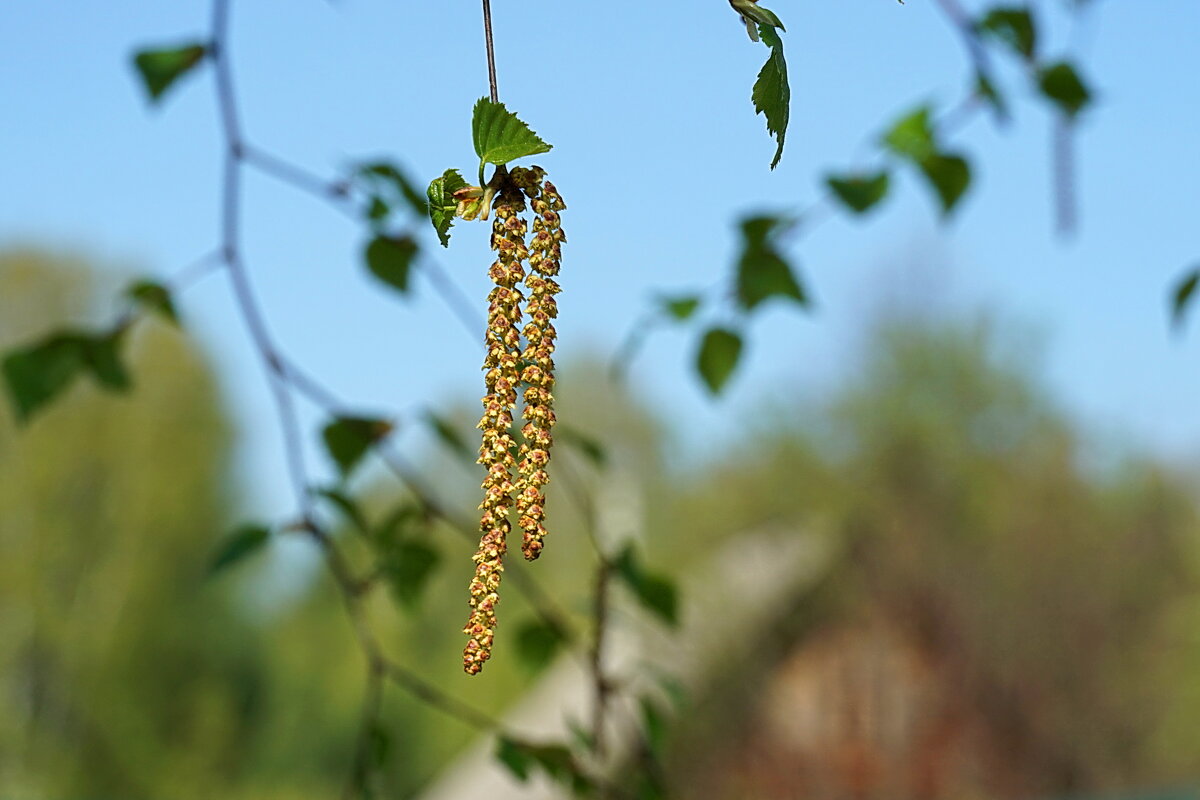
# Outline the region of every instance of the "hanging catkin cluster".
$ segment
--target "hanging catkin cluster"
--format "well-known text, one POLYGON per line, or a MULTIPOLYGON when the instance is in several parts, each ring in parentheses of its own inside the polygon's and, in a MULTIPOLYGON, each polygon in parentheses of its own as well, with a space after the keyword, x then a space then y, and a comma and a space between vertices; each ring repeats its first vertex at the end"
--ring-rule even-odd
POLYGON ((486 467, 481 508, 481 542, 475 557, 476 571, 470 586, 471 615, 463 632, 470 636, 464 652, 464 670, 471 675, 479 672, 491 654, 497 620, 496 608, 508 535, 511 531, 510 511, 515 504, 524 535, 523 552, 530 561, 539 555, 546 532, 544 525, 544 493, 554 421, 553 404, 555 330, 551 321, 558 314, 554 296, 561 290, 551 276, 558 274, 563 241, 558 214, 565 206, 552 184, 543 181, 543 170, 516 168, 498 192, 490 246, 498 253, 488 273, 495 286, 490 292, 486 339, 484 412, 478 427, 482 430, 479 463, 486 467), (522 440, 519 450, 511 434, 518 392, 523 387, 524 402, 522 440), (521 215, 528 195, 535 213, 533 241, 527 248, 525 237, 529 227, 521 215), (523 296, 518 286, 523 282, 530 295, 525 307, 530 322, 521 330, 523 296), (522 266, 526 260, 531 267, 528 276, 522 266))

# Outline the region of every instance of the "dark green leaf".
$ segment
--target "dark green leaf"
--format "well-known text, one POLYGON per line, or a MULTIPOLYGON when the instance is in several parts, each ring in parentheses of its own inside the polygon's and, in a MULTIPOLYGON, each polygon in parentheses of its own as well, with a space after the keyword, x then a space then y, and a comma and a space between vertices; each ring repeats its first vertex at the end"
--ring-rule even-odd
POLYGON ((1003 123, 1009 120, 1009 110, 1004 97, 990 78, 982 72, 977 72, 975 82, 975 94, 989 104, 998 122, 1003 123))
POLYGON ((325 426, 323 430, 323 438, 328 453, 338 466, 343 476, 348 476, 366 453, 374 444, 389 434, 394 426, 385 420, 373 418, 349 417, 340 417, 325 426))
POLYGON ((385 554, 406 536, 417 532, 424 521, 424 516, 421 508, 413 502, 404 502, 399 505, 381 521, 374 531, 373 536, 377 547, 385 554))
POLYGON ((391 736, 379 721, 374 721, 368 729, 368 752, 372 766, 377 769, 386 765, 391 753, 392 747, 391 736))
POLYGON ((777 247, 776 238, 779 233, 788 229, 793 222, 782 217, 766 216, 757 216, 744 219, 741 223, 743 247, 738 264, 736 280, 737 295, 741 306, 747 310, 751 310, 772 297, 779 297, 793 300, 803 306, 807 304, 807 296, 797 281, 789 264, 777 247))
POLYGON ((936 149, 933 131, 931 125, 929 106, 922 106, 907 114, 896 122, 883 138, 883 144, 896 155, 918 161, 933 153, 936 149))
POLYGON ((267 527, 253 524, 247 524, 238 528, 221 542, 215 551, 209 565, 209 574, 211 575, 226 569, 259 550, 269 541, 270 531, 267 527))
POLYGON ((394 196, 402 198, 416 215, 423 216, 428 213, 428 205, 425 199, 417 188, 400 169, 393 164, 386 162, 376 162, 360 165, 358 169, 358 174, 365 178, 386 184, 392 189, 394 196))
POLYGON ((346 494, 335 488, 323 488, 316 490, 316 494, 330 501, 354 527, 360 533, 369 533, 369 524, 364 513, 357 503, 346 494))
POLYGON ((81 337, 71 334, 57 334, 29 347, 11 352, 5 357, 2 368, 6 384, 18 420, 26 422, 40 409, 69 387, 84 366, 83 348, 80 344, 81 337))
POLYGON ((697 369, 709 391, 713 394, 719 394, 734 371, 740 358, 742 347, 741 337, 737 333, 721 328, 712 328, 704 335, 697 357, 697 369))
POLYGON ((658 757, 662 756, 666 735, 667 722, 663 714, 656 704, 647 698, 641 698, 639 702, 646 741, 652 753, 658 757))
POLYGON ((881 171, 873 175, 835 176, 827 176, 826 183, 842 203, 852 211, 859 214, 865 213, 886 197, 890 185, 889 174, 885 171, 881 171))
POLYGON ((694 295, 673 297, 664 297, 659 299, 660 308, 669 316, 676 321, 685 321, 694 315, 701 305, 701 297, 694 295))
POLYGON ((411 608, 415 606, 441 558, 440 553, 425 543, 415 541, 399 542, 388 552, 384 568, 392 594, 399 603, 411 608))
POLYGON ((569 749, 561 745, 543 745, 524 742, 504 736, 499 736, 496 757, 503 764, 521 781, 526 781, 531 773, 533 767, 539 767, 551 778, 566 785, 578 787, 589 782, 576 765, 569 749))
POLYGON ((665 576, 645 569, 641 564, 633 547, 629 546, 623 551, 615 562, 617 573, 631 590, 642 606, 658 616, 669 625, 674 626, 678 624, 678 592, 674 582, 665 576))
POLYGON ((118 329, 113 332, 95 335, 68 330, 51 334, 33 345, 9 353, 3 361, 2 372, 19 421, 27 422, 34 414, 68 388, 80 372, 89 372, 101 387, 114 391, 125 391, 132 383, 120 359, 120 347, 125 330, 118 329))
POLYGON ((126 291, 127 296, 144 308, 158 314, 164 319, 173 324, 178 325, 179 319, 170 291, 162 284, 147 280, 141 280, 132 284, 126 291))
POLYGON ((427 189, 429 216, 443 247, 448 247, 449 238, 449 229, 452 227, 458 203, 453 194, 468 185, 457 170, 449 169, 444 172, 442 176, 433 180, 427 189))
POLYGON ((1019 7, 1008 7, 1006 8, 994 8, 976 23, 976 29, 982 34, 991 36, 1008 45, 1018 54, 1028 60, 1033 61, 1036 49, 1036 28, 1029 8, 1019 7))
POLYGON ((1073 118, 1089 104, 1091 97, 1090 92, 1072 65, 1064 61, 1039 69, 1038 76, 1038 83, 1043 95, 1057 105, 1067 117, 1073 118))
POLYGON ((971 176, 968 162, 962 156, 940 153, 933 153, 920 160, 918 166, 936 192, 942 205, 943 214, 949 214, 964 194, 970 183, 971 176))
POLYGON ((533 620, 523 624, 517 631, 517 655, 524 664, 534 670, 540 670, 547 666, 561 647, 567 640, 563 633, 556 627, 545 622, 533 620))
POLYGON ((373 195, 370 199, 367 210, 367 218, 373 222, 381 222, 387 218, 391 212, 389 204, 377 195, 373 195))
POLYGON ((1181 330, 1198 285, 1200 285, 1200 267, 1196 267, 1181 277, 1176 284, 1171 296, 1171 324, 1177 330, 1181 330))
POLYGON ((454 454, 471 463, 475 462, 475 454, 471 447, 459 432, 453 426, 450 422, 431 411, 426 411, 425 418, 431 428, 438 437, 454 454))
POLYGON ((502 165, 519 158, 548 152, 553 147, 541 139, 528 125, 507 109, 503 103, 495 103, 485 96, 477 102, 474 108, 472 122, 472 132, 475 150, 481 162, 502 165))
POLYGON ((124 336, 124 329, 119 329, 109 334, 83 338, 82 345, 85 363, 99 384, 106 389, 120 392, 129 389, 132 384, 131 379, 121 360, 120 346, 124 336))
POLYGON ((410 236, 393 236, 379 235, 372 239, 365 249, 364 257, 371 273, 381 280, 402 293, 407 292, 410 269, 418 251, 418 244, 410 236))
POLYGON ((773 27, 764 24, 758 27, 762 41, 770 47, 771 53, 761 70, 752 89, 752 100, 757 114, 763 114, 766 120, 768 132, 776 138, 777 148, 770 166, 773 170, 781 160, 790 114, 790 89, 782 42, 773 27))
POLYGON ((173 48, 142 50, 135 54, 134 64, 139 73, 151 101, 156 101, 181 77, 201 62, 207 52, 206 48, 203 44, 194 43, 173 48))

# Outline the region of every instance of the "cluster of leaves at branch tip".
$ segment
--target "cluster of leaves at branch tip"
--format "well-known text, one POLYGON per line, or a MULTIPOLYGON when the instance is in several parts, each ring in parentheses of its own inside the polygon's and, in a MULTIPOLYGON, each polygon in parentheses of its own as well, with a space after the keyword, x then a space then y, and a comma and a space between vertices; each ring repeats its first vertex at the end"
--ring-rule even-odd
MULTIPOLYGON (((971 179, 970 165, 962 155, 946 151, 941 146, 932 123, 932 112, 929 106, 920 106, 897 121, 882 137, 882 143, 889 152, 901 160, 913 164, 920 172, 934 191, 940 203, 943 216, 949 215, 959 203, 969 186, 971 179)), ((886 183, 881 188, 886 191, 886 183)))
POLYGON ((776 139, 777 148, 770 164, 771 170, 777 166, 782 156, 790 114, 790 88, 782 41, 776 31, 786 31, 783 24, 774 12, 758 4, 757 0, 729 0, 731 6, 739 15, 752 42, 761 42, 772 51, 761 69, 752 90, 751 97, 756 113, 764 115, 769 133, 776 139))

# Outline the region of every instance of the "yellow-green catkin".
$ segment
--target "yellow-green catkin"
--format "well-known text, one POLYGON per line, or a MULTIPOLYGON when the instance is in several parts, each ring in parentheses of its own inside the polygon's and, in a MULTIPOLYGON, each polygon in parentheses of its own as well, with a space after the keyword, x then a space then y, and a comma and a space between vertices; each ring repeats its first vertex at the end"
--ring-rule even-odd
POLYGON ((541 554, 546 534, 544 488, 549 480, 547 469, 553 440, 552 431, 555 421, 553 406, 555 331, 553 321, 557 316, 556 295, 562 290, 554 278, 560 271, 562 245, 565 241, 559 214, 566 207, 553 184, 543 179, 545 172, 536 167, 531 170, 514 170, 514 179, 530 197, 534 213, 533 236, 530 246, 530 270, 524 279, 529 295, 526 307, 528 321, 523 331, 526 343, 522 356, 521 382, 525 385, 522 438, 519 454, 516 504, 523 535, 522 550, 526 559, 534 560, 541 554))
POLYGON ((470 586, 471 615, 463 631, 470 637, 464 651, 464 669, 469 675, 478 673, 490 656, 496 628, 496 608, 510 523, 508 518, 516 490, 513 473, 515 443, 510 433, 521 375, 519 361, 522 356, 520 334, 522 295, 518 287, 524 277, 522 262, 530 256, 524 240, 528 224, 520 215, 526 205, 520 192, 508 188, 496 200, 491 245, 498 255, 488 271, 495 287, 490 291, 485 362, 487 395, 483 399, 484 412, 478 427, 482 430, 479 462, 488 470, 483 483, 484 497, 481 506, 481 541, 475 557, 476 570, 470 586))

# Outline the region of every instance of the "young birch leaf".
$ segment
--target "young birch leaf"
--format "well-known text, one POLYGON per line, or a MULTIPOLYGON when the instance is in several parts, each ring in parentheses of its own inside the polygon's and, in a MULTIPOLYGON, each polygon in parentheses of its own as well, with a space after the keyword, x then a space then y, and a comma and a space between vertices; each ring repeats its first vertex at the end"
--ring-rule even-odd
POLYGON ((111 333, 95 336, 84 337, 81 344, 85 363, 99 385, 109 390, 122 392, 130 388, 132 381, 121 359, 120 347, 125 331, 120 329, 111 333))
POLYGON ((961 156, 942 153, 933 153, 920 160, 918 166, 938 196, 942 207, 943 216, 948 215, 954 208, 969 187, 971 177, 969 163, 961 156))
POLYGON ((700 297, 695 295, 686 295, 688 296, 663 297, 659 299, 659 305, 662 311, 674 321, 685 321, 692 317, 701 305, 702 301, 700 297))
POLYGON ((697 355, 697 370, 710 392, 715 395, 720 393, 736 368, 742 349, 742 340, 738 334, 723 328, 713 328, 706 332, 697 355))
POLYGON ((1043 95, 1058 106, 1067 117, 1073 119, 1090 103, 1091 94, 1073 66, 1066 62, 1060 62, 1038 70, 1038 84, 1043 95))
POLYGON ((975 24, 976 30, 982 34, 991 36, 1011 47, 1018 54, 1031 62, 1034 58, 1037 40, 1035 23, 1029 8, 1014 7, 1010 8, 994 8, 975 24))
POLYGON ((369 270, 375 277, 403 293, 407 293, 410 268, 418 252, 418 246, 415 240, 408 236, 395 236, 380 235, 373 238, 365 248, 364 257, 369 270))
POLYGON ((486 97, 480 99, 473 108, 472 131, 475 150, 482 163, 501 165, 520 158, 547 152, 553 147, 544 141, 523 121, 507 109, 503 103, 495 103, 486 97))
POLYGON ((248 524, 240 527, 224 539, 217 547, 209 563, 208 574, 213 575, 235 564, 260 549, 269 541, 270 530, 264 526, 252 524, 248 524))
POLYGON ((739 259, 736 285, 739 302, 744 309, 752 310, 761 303, 775 296, 791 299, 803 306, 807 304, 808 298, 793 274, 790 265, 776 247, 774 239, 776 234, 790 226, 790 222, 782 217, 759 216, 745 219, 741 224, 743 239, 743 250, 739 259))
POLYGON ((826 184, 838 199, 849 209, 857 214, 866 213, 884 199, 888 193, 890 182, 889 174, 884 170, 872 175, 832 176, 826 177, 826 184))
POLYGON ((353 470, 372 446, 390 433, 393 428, 392 424, 382 419, 355 417, 339 417, 325 426, 322 433, 327 452, 337 465, 343 477, 347 477, 353 470))
POLYGON ((1177 283, 1171 295, 1171 325, 1177 331, 1181 330, 1197 288, 1200 283, 1200 267, 1196 267, 1184 275, 1177 283))
POLYGON ((741 15, 757 25, 765 25, 787 31, 776 14, 768 9, 757 4, 757 0, 730 0, 731 6, 741 15))
POLYGON ((506 736, 499 736, 496 757, 516 777, 523 782, 528 780, 534 766, 539 767, 552 779, 582 792, 594 788, 576 764, 568 748, 561 745, 534 744, 513 739, 506 736))
POLYGON ((597 440, 575 428, 558 423, 556 437, 565 444, 577 450, 589 460, 598 469, 604 469, 607 464, 607 454, 605 449, 597 440))
POLYGON ((762 40, 771 50, 770 56, 760 71, 752 90, 752 100, 757 114, 763 114, 766 120, 768 132, 776 138, 778 146, 769 168, 774 169, 781 159, 790 115, 790 89, 782 42, 774 28, 765 24, 759 24, 759 32, 762 40))
POLYGON ((399 168, 390 162, 375 162, 359 165, 356 171, 358 175, 372 182, 380 182, 390 187, 395 195, 403 199, 417 216, 423 216, 428 213, 428 204, 417 188, 399 168))
POLYGON ((147 310, 155 313, 172 324, 178 326, 179 318, 170 290, 160 283, 148 280, 142 280, 134 283, 126 289, 126 296, 147 310))
POLYGON ((976 73, 975 80, 975 94, 989 105, 998 123, 1007 123, 1010 118, 1009 108, 1004 97, 988 75, 981 71, 976 73))
POLYGON ((336 488, 322 488, 316 490, 316 494, 328 500, 332 505, 336 506, 341 513, 353 526, 357 532, 364 534, 370 534, 370 527, 365 514, 356 502, 350 497, 336 488))
POLYGON ((933 153, 936 149, 933 131, 931 125, 931 112, 929 106, 922 106, 901 117, 883 137, 882 142, 893 153, 904 158, 919 160, 933 153))
POLYGON ((200 63, 207 53, 206 47, 198 42, 173 48, 161 49, 148 49, 137 52, 134 57, 134 64, 142 79, 143 84, 152 102, 157 102, 166 91, 181 77, 200 63))
POLYGON ((457 203, 453 194, 468 185, 457 170, 449 169, 444 172, 442 176, 433 180, 427 190, 429 216, 443 247, 448 247, 449 231, 453 224, 457 203))
POLYGON ((80 335, 68 333, 53 335, 34 345, 9 353, 3 360, 2 369, 5 381, 17 418, 21 422, 28 422, 34 414, 68 388, 86 364, 80 335))

